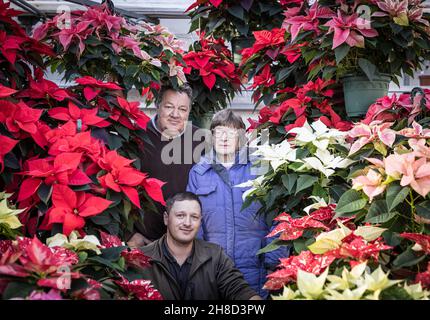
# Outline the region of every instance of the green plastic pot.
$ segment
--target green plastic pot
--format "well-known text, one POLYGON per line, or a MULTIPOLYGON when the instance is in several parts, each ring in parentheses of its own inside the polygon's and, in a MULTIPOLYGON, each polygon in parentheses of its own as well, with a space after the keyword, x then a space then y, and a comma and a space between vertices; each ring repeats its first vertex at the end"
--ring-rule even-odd
POLYGON ((347 75, 342 78, 346 113, 351 118, 356 118, 365 116, 370 105, 372 105, 377 99, 387 95, 390 81, 391 81, 391 76, 387 74, 380 74, 379 76, 375 76, 371 81, 365 76, 347 75))

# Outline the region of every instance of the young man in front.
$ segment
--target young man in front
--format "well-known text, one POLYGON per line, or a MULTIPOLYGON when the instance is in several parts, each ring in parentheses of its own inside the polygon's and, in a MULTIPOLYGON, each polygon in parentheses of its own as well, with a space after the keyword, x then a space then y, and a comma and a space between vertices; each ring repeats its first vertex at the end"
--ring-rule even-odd
POLYGON ((197 196, 191 192, 177 193, 167 201, 164 216, 164 222, 167 227, 167 233, 160 239, 142 248, 143 252, 151 258, 151 266, 145 269, 144 274, 147 279, 151 280, 155 288, 159 290, 165 300, 257 300, 261 299, 244 279, 242 273, 234 267, 234 263, 224 252, 220 246, 201 240, 195 239, 201 223, 201 205, 197 196))

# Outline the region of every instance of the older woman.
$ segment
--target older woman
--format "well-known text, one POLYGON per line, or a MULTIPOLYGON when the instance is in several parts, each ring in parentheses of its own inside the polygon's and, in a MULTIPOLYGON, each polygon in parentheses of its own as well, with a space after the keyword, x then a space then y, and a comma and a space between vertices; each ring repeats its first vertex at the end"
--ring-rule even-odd
POLYGON ((244 275, 245 279, 260 296, 267 297, 268 293, 262 288, 266 280, 267 269, 276 265, 279 257, 285 257, 288 253, 287 249, 279 249, 263 255, 256 255, 257 251, 266 245, 267 240, 265 236, 269 233, 271 228, 266 224, 264 216, 255 216, 260 206, 256 203, 251 204, 248 208, 241 210, 243 202, 242 195, 248 188, 234 187, 256 177, 251 175, 251 163, 247 156, 248 150, 245 144, 245 125, 242 120, 229 109, 225 109, 215 114, 210 127, 213 135, 213 150, 202 158, 190 171, 187 190, 197 194, 202 203, 202 224, 199 236, 206 240, 220 245, 233 260, 236 266, 244 275))

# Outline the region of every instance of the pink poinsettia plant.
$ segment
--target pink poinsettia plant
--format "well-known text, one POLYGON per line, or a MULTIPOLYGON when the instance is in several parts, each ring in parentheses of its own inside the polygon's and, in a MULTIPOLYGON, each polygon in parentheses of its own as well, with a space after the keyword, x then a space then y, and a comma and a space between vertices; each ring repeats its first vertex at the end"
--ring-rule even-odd
POLYGON ((430 42, 429 32, 430 24, 429 14, 423 11, 423 1, 408 2, 378 1, 356 1, 349 3, 336 0, 328 1, 314 1, 311 6, 307 1, 289 1, 285 3, 284 20, 281 27, 253 32, 255 40, 254 45, 242 52, 242 66, 244 73, 254 80, 253 88, 257 89, 260 104, 263 100, 267 104, 276 97, 280 86, 290 82, 300 84, 317 78, 337 80, 345 75, 354 74, 364 75, 371 79, 379 74, 389 74, 394 82, 398 82, 397 77, 404 73, 412 75, 414 71, 421 70, 430 53, 428 49, 430 42), (404 8, 398 12, 396 5, 401 3, 404 8))
POLYGON ((429 52, 421 41, 429 43, 428 31, 430 26, 428 14, 424 12, 423 1, 410 2, 406 1, 356 1, 349 3, 335 0, 333 1, 316 1, 310 7, 305 0, 300 4, 293 3, 285 13, 284 28, 294 36, 290 45, 306 42, 310 44, 302 49, 302 54, 308 64, 313 65, 313 69, 309 74, 310 78, 316 76, 322 72, 325 78, 332 77, 339 77, 351 73, 355 74, 360 73, 372 78, 379 73, 390 74, 393 80, 403 72, 409 74, 416 70, 420 70, 424 61, 428 58, 429 52), (400 41, 392 41, 391 38, 400 35, 400 41), (327 65, 326 61, 332 61, 335 65, 327 65))
POLYGON ((183 62, 181 58, 183 51, 183 44, 178 40, 164 27, 145 22, 131 23, 124 18, 113 14, 106 5, 91 7, 84 11, 75 11, 70 13, 70 18, 61 13, 35 29, 34 34, 35 39, 52 45, 57 55, 48 62, 52 70, 63 74, 65 80, 71 80, 80 76, 90 76, 100 80, 115 79, 123 89, 128 90, 135 88, 147 96, 148 103, 152 101, 155 93, 162 81, 171 81, 175 86, 186 81, 183 71, 183 62))

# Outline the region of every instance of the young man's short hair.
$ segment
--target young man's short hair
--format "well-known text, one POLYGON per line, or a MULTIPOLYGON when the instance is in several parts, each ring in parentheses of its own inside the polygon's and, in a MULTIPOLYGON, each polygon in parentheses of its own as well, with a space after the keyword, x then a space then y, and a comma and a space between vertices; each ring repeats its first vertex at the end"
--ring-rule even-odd
POLYGON ((190 107, 191 107, 193 99, 193 91, 190 85, 186 83, 181 86, 177 87, 173 87, 172 85, 163 85, 159 91, 155 101, 155 104, 157 108, 159 107, 162 101, 164 94, 169 90, 180 93, 184 93, 189 97, 190 101, 190 107))
POLYGON ((167 214, 169 214, 175 202, 180 201, 186 201, 186 200, 199 202, 198 203, 201 211, 202 206, 201 202, 197 195, 191 192, 180 192, 182 193, 177 193, 166 200, 166 210, 167 214))

